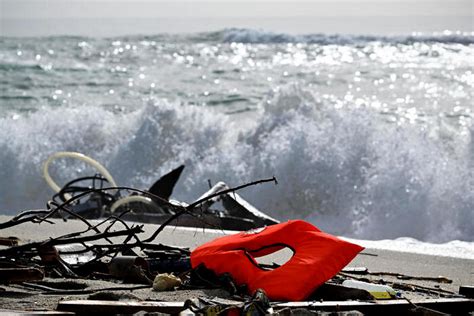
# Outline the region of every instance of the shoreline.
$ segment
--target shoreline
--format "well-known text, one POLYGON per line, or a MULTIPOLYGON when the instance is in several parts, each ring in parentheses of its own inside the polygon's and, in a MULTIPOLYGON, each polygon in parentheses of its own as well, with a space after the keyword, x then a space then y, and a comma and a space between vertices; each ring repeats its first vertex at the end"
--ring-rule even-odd
MULTIPOLYGON (((465 283, 474 284, 474 259, 434 255, 367 247, 347 266, 365 266, 371 271, 389 270, 393 272, 408 274, 437 276, 441 275, 459 280, 458 286, 463 279, 465 283)), ((39 224, 25 223, 6 229, 0 230, 0 237, 18 237, 22 242, 46 240, 51 237, 56 237, 84 229, 85 225, 81 222, 74 220, 63 221, 58 219, 53 219, 54 225, 46 223, 39 224)), ((231 231, 185 227, 167 226, 153 242, 180 247, 186 247, 191 250, 215 238, 237 232, 231 231)), ((132 225, 143 225, 144 232, 142 236, 149 236, 160 226, 156 224, 138 223, 128 222, 132 225)), ((364 241, 342 237, 342 238, 365 247, 364 241)), ((279 261, 285 260, 285 253, 269 259, 279 261)), ((4 222, 12 217, 0 214, 0 222, 4 222)), ((100 220, 90 220, 91 223, 98 223, 100 220)))
MULTIPOLYGON (((456 240, 440 244, 421 241, 408 237, 401 237, 393 239, 367 240, 340 236, 337 237, 352 243, 358 244, 368 249, 386 252, 391 252, 412 255, 430 256, 474 261, 474 249, 468 249, 468 245, 464 245, 458 249, 447 249, 451 243, 470 244, 474 244, 474 242, 456 240), (401 249, 407 245, 405 238, 413 248, 407 249, 401 249), (430 250, 443 251, 445 253, 430 253, 430 250), (460 255, 455 255, 455 251, 465 251, 460 255), (390 243, 387 247, 381 246, 382 243, 390 243)), ((0 236, 6 237, 13 236, 28 241, 46 239, 50 237, 60 236, 67 233, 72 229, 79 231, 80 229, 85 228, 85 225, 75 220, 68 220, 68 222, 64 222, 58 219, 53 219, 56 223, 54 226, 48 223, 40 224, 23 224, 8 229, 0 230, 0 236), (36 236, 25 231, 24 227, 28 227, 27 231, 33 231, 39 234, 36 236), (51 232, 49 228, 54 228, 55 234, 51 236, 47 234, 51 232)), ((191 250, 203 243, 217 237, 236 233, 237 231, 177 226, 170 226, 165 228, 165 232, 160 236, 164 239, 163 243, 168 243, 177 246, 190 248, 191 250), (191 234, 197 238, 195 242, 190 242, 186 237, 183 241, 178 236, 187 236, 191 234)), ((144 225, 144 235, 151 235, 156 229, 160 225, 137 222, 126 222, 131 225, 144 225)), ((0 214, 0 223, 7 221, 14 216, 0 214)), ((100 220, 88 220, 92 223, 98 223, 100 220)))

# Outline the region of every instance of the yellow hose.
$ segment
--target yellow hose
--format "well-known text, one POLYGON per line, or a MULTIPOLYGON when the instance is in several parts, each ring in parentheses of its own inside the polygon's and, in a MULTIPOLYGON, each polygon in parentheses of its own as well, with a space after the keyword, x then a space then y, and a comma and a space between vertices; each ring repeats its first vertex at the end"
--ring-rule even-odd
MULTIPOLYGON (((52 178, 49 173, 49 166, 51 162, 59 158, 72 158, 80 160, 88 164, 96 169, 109 183, 111 187, 117 187, 116 183, 111 175, 105 167, 95 160, 81 153, 75 152, 57 152, 52 155, 48 157, 43 166, 43 175, 46 181, 51 188, 56 192, 60 192, 61 188, 52 178)), ((110 212, 112 213, 121 206, 133 202, 140 202, 149 205, 157 207, 156 203, 152 199, 142 196, 136 195, 134 196, 128 196, 120 199, 114 202, 110 208, 110 212)), ((67 200, 73 197, 68 193, 64 194, 64 195, 67 200)))
MULTIPOLYGON (((75 152, 57 152, 52 155, 48 157, 43 166, 43 175, 48 185, 56 192, 60 192, 61 188, 57 184, 52 178, 49 173, 49 166, 52 161, 61 158, 72 158, 80 160, 94 167, 101 175, 105 177, 112 187, 116 187, 117 185, 113 178, 105 167, 95 160, 81 153, 75 152)), ((69 194, 65 194, 66 199, 70 199, 72 196, 69 194)))

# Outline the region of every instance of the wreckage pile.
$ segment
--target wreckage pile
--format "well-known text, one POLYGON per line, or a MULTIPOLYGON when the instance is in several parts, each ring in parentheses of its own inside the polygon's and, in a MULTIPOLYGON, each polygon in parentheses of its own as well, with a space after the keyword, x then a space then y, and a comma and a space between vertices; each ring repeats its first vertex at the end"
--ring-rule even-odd
POLYGON ((48 185, 56 192, 47 207, 59 209, 51 216, 58 217, 67 217, 79 215, 84 218, 105 218, 118 215, 121 219, 149 223, 167 223, 173 225, 234 230, 245 230, 278 223, 278 221, 258 210, 242 198, 236 191, 245 187, 266 182, 276 182, 275 178, 258 181, 231 189, 223 182, 219 182, 213 186, 206 192, 194 202, 190 204, 170 199, 174 188, 179 179, 184 168, 183 164, 160 178, 145 191, 123 186, 118 186, 112 176, 105 167, 93 159, 80 153, 72 152, 58 152, 49 157, 44 164, 43 175, 48 185), (67 183, 61 188, 54 182, 49 173, 49 165, 57 158, 73 158, 86 163, 95 168, 100 174, 77 178, 67 183), (217 202, 221 202, 223 209, 215 209, 211 207, 217 202))
MULTIPOLYGON (((193 252, 188 249, 160 244, 160 234, 144 238, 143 225, 132 225, 114 217, 103 220, 85 220, 86 229, 61 236, 40 241, 25 242, 12 238, 3 238, 0 254, 1 295, 11 301, 0 308, 68 311, 78 314, 127 314, 141 311, 177 314, 187 310, 187 315, 196 314, 215 315, 218 311, 225 315, 233 315, 237 311, 246 315, 261 315, 270 314, 281 315, 316 314, 330 311, 347 312, 356 310, 365 314, 392 313, 407 314, 409 310, 423 311, 425 307, 445 311, 472 309, 472 301, 456 293, 435 287, 424 287, 409 282, 422 278, 411 276, 370 271, 362 268, 346 268, 320 286, 302 301, 276 301, 268 298, 265 292, 259 289, 252 293, 242 284, 237 283, 230 274, 217 274, 201 265, 192 268, 190 256, 193 252), (20 303, 32 296, 31 301, 41 301, 41 297, 48 298, 48 304, 33 305, 20 303), (407 301, 404 297, 409 297, 410 292, 424 298, 407 301)), ((30 212, 1 224, 2 228, 16 224, 31 227, 31 222, 47 224, 62 225, 57 219, 47 219, 45 214, 30 212)), ((452 281, 446 278, 430 278, 433 284, 446 284, 452 281)), ((261 268, 278 270, 278 264, 261 264, 261 268)))
MULTIPOLYGON (((282 224, 256 209, 236 193, 238 189, 266 182, 276 182, 275 178, 260 180, 234 188, 218 183, 193 203, 187 204, 168 200, 181 171, 181 167, 160 179, 148 191, 116 186, 114 182, 101 176, 82 178, 59 189, 46 209, 26 211, 0 224, 0 294, 5 297, 35 296, 58 297, 56 306, 36 306, 33 310, 55 309, 66 314, 128 314, 154 312, 188 315, 297 315, 301 314, 324 315, 327 311, 345 315, 376 314, 405 314, 442 315, 439 311, 456 311, 468 313, 473 305, 472 288, 464 287, 459 294, 438 288, 403 283, 420 277, 379 272, 373 273, 364 268, 343 268, 362 248, 319 231, 316 227, 302 221, 290 221, 282 224), (218 228, 240 227, 253 230, 223 237, 202 245, 194 250, 160 243, 160 234, 167 226, 183 224, 180 219, 186 216, 188 225, 218 228), (86 228, 43 240, 27 242, 14 237, 2 236, 1 232, 21 225, 44 224, 60 225, 62 221, 80 221, 86 228), (257 262, 254 257, 264 256, 288 246, 294 252, 289 261, 283 265, 257 262), (150 234, 144 234, 144 224, 130 223, 130 218, 136 221, 143 218, 160 225, 150 234), (405 295, 410 291, 426 295, 428 299, 408 300, 405 295), (210 207, 220 200, 225 210, 212 211, 210 207), (186 299, 174 299, 170 293, 185 293, 186 299), (275 244, 265 240, 283 232, 275 244), (85 187, 76 185, 82 181, 92 181, 93 185, 85 187), (113 186, 105 187, 104 182, 113 182, 113 186), (299 258, 308 248, 305 258, 299 258), (310 239, 309 248, 303 244, 310 239), (92 286, 98 281, 101 286, 92 286)), ((429 278, 436 283, 450 283, 448 278, 429 278)), ((20 309, 13 304, 10 309, 20 309)))

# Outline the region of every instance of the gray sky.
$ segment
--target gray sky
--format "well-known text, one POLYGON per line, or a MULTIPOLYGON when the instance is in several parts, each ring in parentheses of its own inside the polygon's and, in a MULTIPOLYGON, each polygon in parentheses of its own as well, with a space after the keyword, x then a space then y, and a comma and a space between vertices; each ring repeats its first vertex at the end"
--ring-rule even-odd
POLYGON ((370 1, 350 0, 295 0, 276 1, 266 0, 243 1, 227 0, 202 1, 128 0, 0 0, 0 34, 11 36, 26 36, 60 34, 83 35, 121 35, 125 33, 184 32, 202 31, 232 27, 241 27, 260 28, 283 32, 298 33, 332 32, 343 33, 395 33, 417 31, 442 31, 446 29, 466 31, 473 31, 473 0, 374 0, 370 1), (135 22, 126 27, 117 20, 135 18, 135 22), (108 25, 103 25, 98 21, 107 19, 108 25), (83 19, 90 19, 89 23, 85 23, 83 19))
POLYGON ((450 16, 473 14, 473 0, 407 0, 403 1, 383 0, 364 1, 353 0, 274 1, 266 0, 244 1, 227 0, 213 1, 196 1, 130 0, 86 0, 82 1, 72 0, 0 0, 3 18, 61 18, 112 17, 118 18, 129 17, 143 17, 147 18, 158 17, 272 17, 299 16, 370 16, 374 15, 383 16, 417 15, 422 16, 450 16))

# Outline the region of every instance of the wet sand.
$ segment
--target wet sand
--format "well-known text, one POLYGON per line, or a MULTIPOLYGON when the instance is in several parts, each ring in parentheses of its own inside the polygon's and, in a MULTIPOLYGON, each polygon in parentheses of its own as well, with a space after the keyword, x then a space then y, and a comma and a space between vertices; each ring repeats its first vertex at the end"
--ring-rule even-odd
MULTIPOLYGON (((352 267, 366 267, 371 272, 384 272, 399 273, 412 276, 435 277, 442 276, 452 280, 450 284, 427 281, 407 280, 402 282, 446 290, 458 293, 460 285, 474 285, 474 260, 435 256, 423 255, 411 253, 388 251, 373 249, 365 249, 347 266, 352 267)), ((54 225, 46 223, 38 224, 25 223, 11 228, 0 230, 0 237, 16 236, 23 242, 46 239, 63 235, 86 228, 85 224, 72 220, 65 222, 58 220, 54 220, 54 225)), ((205 229, 175 227, 166 227, 160 235, 156 238, 155 242, 170 245, 188 247, 192 249, 209 240, 232 232, 205 229)), ((33 299, 28 296, 22 297, 23 290, 17 287, 13 287, 0 285, 0 288, 20 293, 9 297, 0 296, 0 309, 10 308, 15 309, 54 309, 58 301, 66 298, 49 295, 34 295, 33 299)), ((224 297, 228 296, 225 292, 218 290, 196 290, 190 291, 156 292, 145 289, 132 292, 140 299, 174 301, 183 301, 191 297, 207 295, 224 297)), ((84 280, 83 282, 88 283, 89 288, 110 287, 110 282, 84 280)), ((144 238, 150 235, 157 229, 158 225, 150 224, 145 224, 144 233, 140 235, 144 238)), ((266 259, 279 263, 283 263, 288 254, 284 252, 266 259)), ((387 276, 368 277, 374 279, 382 278, 388 281, 401 282, 395 278, 387 276)), ((424 298, 427 294, 417 294, 409 298, 424 298)), ((12 217, 0 215, 0 223, 12 217)), ((87 295, 68 297, 67 299, 87 298, 87 295)))

